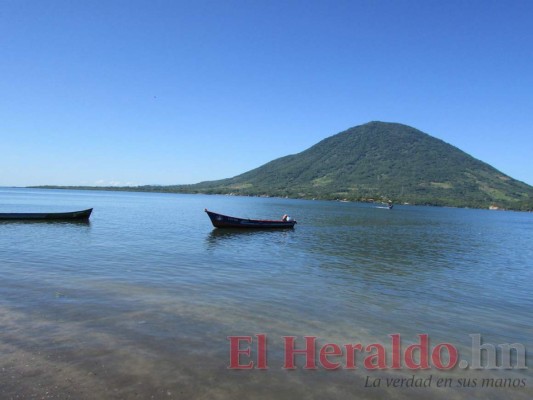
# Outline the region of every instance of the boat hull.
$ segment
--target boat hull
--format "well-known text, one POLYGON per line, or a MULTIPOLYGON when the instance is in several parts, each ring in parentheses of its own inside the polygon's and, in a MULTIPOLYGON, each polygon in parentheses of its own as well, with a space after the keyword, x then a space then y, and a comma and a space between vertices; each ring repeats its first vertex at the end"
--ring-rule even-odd
POLYGON ((208 215, 214 227, 219 228, 229 228, 252 229, 288 229, 293 228, 297 221, 268 220, 262 220, 246 219, 228 216, 212 212, 206 209, 205 211, 208 215))
POLYGON ((24 221, 28 220, 43 221, 84 221, 89 219, 93 209, 89 209, 85 210, 70 212, 58 213, 0 213, 0 220, 20 220, 24 221))

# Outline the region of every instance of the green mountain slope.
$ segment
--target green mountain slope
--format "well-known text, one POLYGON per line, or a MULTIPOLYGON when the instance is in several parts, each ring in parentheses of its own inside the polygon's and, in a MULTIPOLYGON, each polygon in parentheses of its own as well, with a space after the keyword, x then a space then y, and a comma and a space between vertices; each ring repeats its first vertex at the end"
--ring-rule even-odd
POLYGON ((474 158, 455 147, 409 126, 395 123, 371 122, 347 130, 322 141, 301 153, 280 158, 240 175, 227 179, 173 187, 172 191, 248 195, 284 196, 302 198, 362 200, 367 199, 391 199, 396 202, 485 208, 494 205, 505 208, 529 210, 533 208, 533 187, 509 177, 487 164, 474 158))

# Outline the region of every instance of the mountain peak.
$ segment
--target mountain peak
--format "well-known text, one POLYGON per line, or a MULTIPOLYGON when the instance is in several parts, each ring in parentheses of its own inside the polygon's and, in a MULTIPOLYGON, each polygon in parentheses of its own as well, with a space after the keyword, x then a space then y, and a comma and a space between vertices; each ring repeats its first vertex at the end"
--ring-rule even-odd
POLYGON ((208 193, 231 193, 245 195, 283 196, 301 198, 362 200, 369 199, 391 199, 396 202, 408 202, 412 204, 425 204, 487 208, 494 205, 505 208, 524 209, 533 209, 533 187, 510 178, 489 165, 476 159, 455 147, 410 126, 393 122, 372 121, 362 125, 355 126, 323 140, 301 153, 280 158, 233 178, 187 186, 188 191, 208 193))

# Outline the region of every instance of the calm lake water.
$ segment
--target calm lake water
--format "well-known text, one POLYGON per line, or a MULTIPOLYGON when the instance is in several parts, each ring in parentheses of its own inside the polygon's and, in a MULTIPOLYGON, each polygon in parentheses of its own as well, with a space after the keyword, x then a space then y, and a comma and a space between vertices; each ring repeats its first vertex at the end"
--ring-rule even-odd
MULTIPOLYGON (((431 398, 528 399, 533 397, 531 370, 478 370, 464 369, 412 371, 407 368, 372 371, 364 367, 362 354, 355 370, 305 370, 303 356, 296 357, 297 370, 284 370, 284 336, 296 336, 297 348, 305 347, 303 336, 317 336, 317 347, 325 343, 380 343, 390 351, 390 334, 401 333, 403 348, 418 341, 418 334, 428 334, 431 346, 444 342, 454 344, 463 359, 471 361, 471 334, 481 334, 484 344, 518 343, 533 351, 533 214, 429 207, 397 206, 391 211, 368 204, 220 196, 0 188, 0 212, 61 211, 95 208, 90 223, 50 223, 0 222, 0 398, 107 399, 330 399, 431 398), (213 229, 204 208, 230 215, 274 219, 286 213, 298 220, 295 230, 240 232, 213 229), (229 336, 249 336, 267 334, 268 370, 231 370, 229 336), (388 387, 386 378, 411 378, 432 378, 430 388, 388 387), (511 379, 518 387, 481 387, 482 379, 511 379), (437 378, 452 378, 452 387, 436 387, 437 378), (464 378, 470 379, 470 387, 464 387, 464 378)), ((255 361, 255 340, 250 358, 255 361)), ((251 359, 241 355, 243 364, 251 359)))

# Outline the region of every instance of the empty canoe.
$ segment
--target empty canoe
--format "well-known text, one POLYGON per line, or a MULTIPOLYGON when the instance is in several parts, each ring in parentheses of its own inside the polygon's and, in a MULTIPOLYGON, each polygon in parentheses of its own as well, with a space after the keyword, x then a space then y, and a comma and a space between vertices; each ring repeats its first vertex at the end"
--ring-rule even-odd
POLYGON ((48 220, 52 221, 75 220, 79 221, 82 220, 88 220, 91 215, 93 208, 85 210, 71 212, 53 213, 0 213, 0 220, 48 220))

